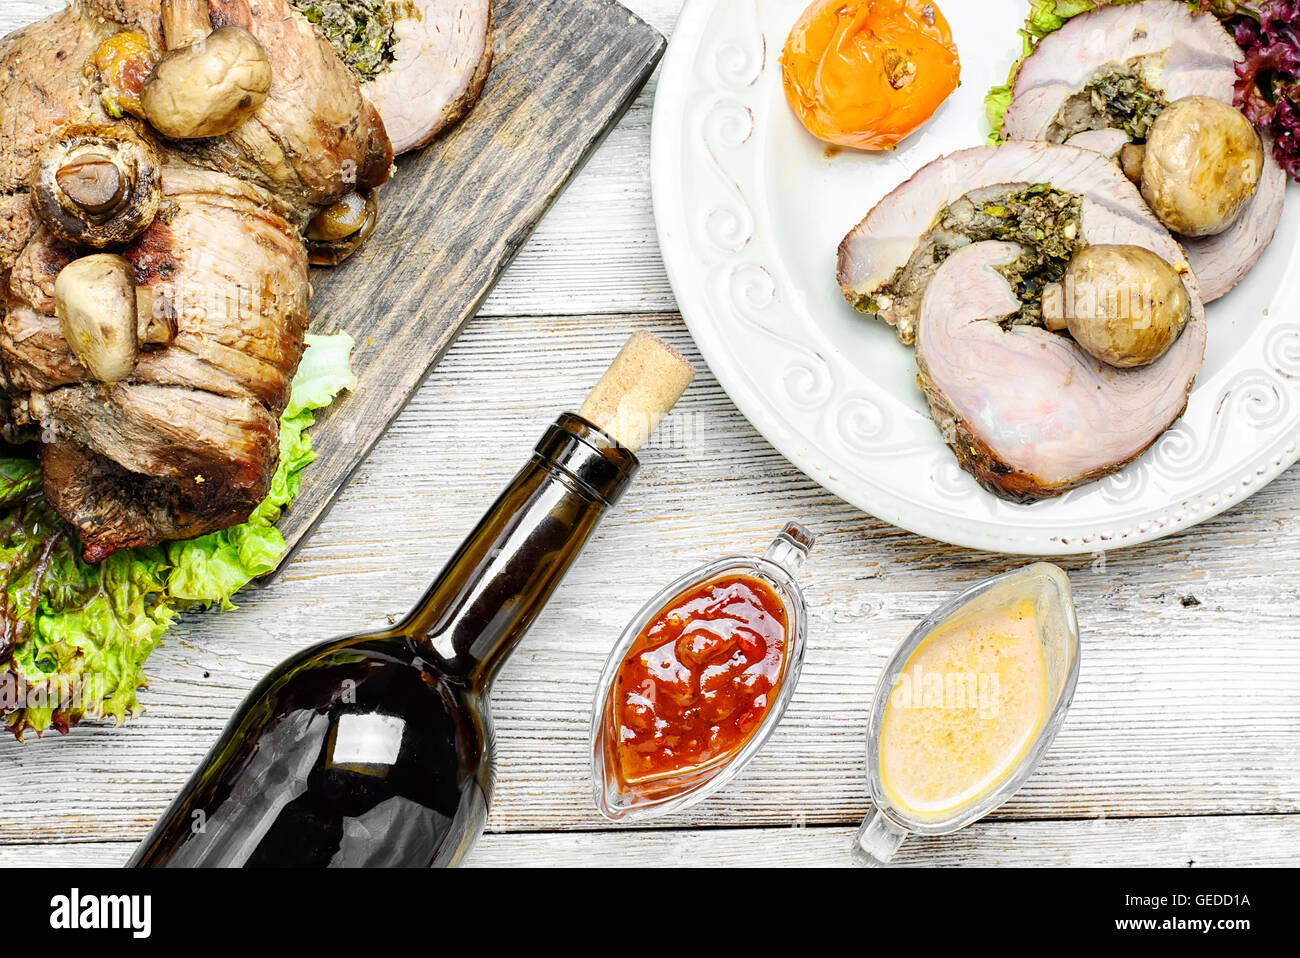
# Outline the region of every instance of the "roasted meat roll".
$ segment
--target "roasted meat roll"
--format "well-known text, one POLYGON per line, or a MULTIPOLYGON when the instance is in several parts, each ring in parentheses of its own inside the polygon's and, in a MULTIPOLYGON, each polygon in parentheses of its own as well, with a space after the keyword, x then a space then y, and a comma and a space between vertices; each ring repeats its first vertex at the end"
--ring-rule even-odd
POLYGON ((851 304, 893 326, 901 341, 917 346, 918 380, 939 430, 963 467, 993 493, 1021 503, 1047 498, 1116 471, 1138 456, 1181 415, 1203 359, 1206 336, 1204 307, 1195 278, 1179 244, 1146 207, 1136 187, 1103 155, 1074 147, 1037 142, 1014 142, 959 152, 932 162, 882 200, 845 239, 839 248, 839 283, 851 304), (1061 282, 1076 251, 1101 245, 1139 247, 1156 255, 1178 273, 1187 290, 1186 320, 1176 340, 1155 363, 1123 370, 1094 358, 1070 337, 1043 328, 1044 293, 1061 282))
POLYGON ((117 549, 194 536, 243 521, 265 496, 278 463, 279 423, 304 346, 310 292, 306 233, 316 216, 381 185, 391 174, 393 149, 377 112, 326 38, 287 0, 83 0, 0 43, 0 89, 7 107, 0 135, 0 280, 5 310, 0 326, 0 364, 14 422, 32 425, 40 438, 46 497, 78 531, 87 560, 97 561, 117 549), (192 139, 186 131, 230 130, 192 139))
MULTIPOLYGON (((1009 140, 1041 140, 1083 147, 1118 156, 1127 143, 1136 155, 1135 179, 1160 173, 1163 165, 1140 159, 1162 115, 1172 106, 1184 105, 1187 116, 1202 119, 1207 111, 1198 98, 1209 98, 1230 108, 1234 100, 1235 66, 1245 55, 1214 14, 1196 14, 1187 4, 1158 0, 1105 7, 1070 19, 1060 30, 1045 37, 1017 71, 1002 133, 1009 140)), ((1222 297, 1249 272, 1273 237, 1283 210, 1287 176, 1273 157, 1272 144, 1265 138, 1258 142, 1259 165, 1248 172, 1249 199, 1237 207, 1224 224, 1180 236, 1207 303, 1222 297)), ((1188 199, 1195 212, 1212 205, 1206 197, 1243 161, 1214 141, 1194 146, 1193 137, 1202 130, 1185 130, 1173 140, 1172 151, 1179 159, 1198 149, 1207 154, 1200 176, 1208 182, 1188 199)), ((1178 188, 1196 188, 1194 172, 1176 168, 1171 175, 1178 188)), ((1161 193, 1143 182, 1143 192, 1160 215, 1161 193)), ((1187 228, 1160 216, 1175 231, 1187 228)))

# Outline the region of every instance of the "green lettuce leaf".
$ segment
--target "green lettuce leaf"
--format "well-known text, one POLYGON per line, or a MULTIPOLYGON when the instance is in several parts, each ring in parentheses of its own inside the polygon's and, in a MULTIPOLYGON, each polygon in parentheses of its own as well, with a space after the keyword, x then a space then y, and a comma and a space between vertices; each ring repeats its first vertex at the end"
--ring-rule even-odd
POLYGON ((315 421, 314 412, 357 384, 348 363, 353 342, 345 333, 332 336, 311 335, 281 422, 280 459, 269 494, 244 524, 184 542, 119 551, 94 567, 82 561, 75 533, 59 518, 40 492, 40 468, 32 458, 0 458, 0 714, 6 727, 21 739, 25 731, 66 730, 84 719, 111 718, 118 722, 140 711, 137 690, 146 684, 142 666, 181 612, 198 607, 233 608, 232 597, 255 578, 275 569, 287 548, 275 524, 301 488, 302 471, 316 458, 306 431, 315 421))
POLYGON ((303 470, 316 458, 307 430, 315 421, 314 411, 328 405, 341 391, 354 389, 357 381, 350 368, 350 353, 354 343, 349 335, 321 336, 307 335, 308 346, 293 383, 291 397, 281 419, 279 463, 268 495, 244 524, 166 547, 169 570, 167 592, 176 600, 233 609, 232 596, 252 580, 275 569, 287 546, 275 526, 282 512, 298 494, 303 470))

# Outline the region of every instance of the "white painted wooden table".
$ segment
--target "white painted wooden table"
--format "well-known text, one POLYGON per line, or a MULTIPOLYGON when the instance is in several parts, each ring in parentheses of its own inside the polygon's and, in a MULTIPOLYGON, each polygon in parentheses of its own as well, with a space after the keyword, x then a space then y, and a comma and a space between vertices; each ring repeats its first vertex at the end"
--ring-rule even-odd
MULTIPOLYGON (((704 368, 678 410, 684 424, 648 450, 639 483, 605 523, 498 681, 494 696, 500 774, 487 832, 470 859, 476 865, 846 864, 849 837, 868 806, 864 777, 864 731, 872 687, 888 652, 915 622, 950 594, 1021 560, 959 550, 907 534, 842 503, 791 467, 751 429, 704 368), (802 520, 820 536, 805 579, 813 611, 804 675, 782 726, 740 780, 700 807, 647 828, 615 828, 599 817, 589 799, 587 733, 594 682, 614 637, 639 604, 672 577, 715 554, 760 548, 787 518, 802 520)), ((273 586, 244 597, 237 612, 190 616, 151 659, 145 716, 121 728, 87 727, 27 744, 0 743, 0 865, 121 864, 209 746, 238 702, 262 674, 293 651, 316 641, 390 621, 408 608, 527 454, 555 412, 575 405, 629 331, 650 329, 697 356, 675 308, 655 240, 647 175, 653 83, 535 234, 483 310, 359 473, 314 537, 273 586)), ((1300 467, 1253 498, 1202 527, 1149 546, 1064 563, 1074 584, 1083 634, 1082 673, 1070 717, 1041 769, 1002 811, 953 838, 906 843, 900 859, 906 864, 1300 864, 1300 467)), ((60 0, 3 0, 0 33, 56 7, 60 0)), ((628 0, 629 7, 671 34, 681 0, 628 0)))

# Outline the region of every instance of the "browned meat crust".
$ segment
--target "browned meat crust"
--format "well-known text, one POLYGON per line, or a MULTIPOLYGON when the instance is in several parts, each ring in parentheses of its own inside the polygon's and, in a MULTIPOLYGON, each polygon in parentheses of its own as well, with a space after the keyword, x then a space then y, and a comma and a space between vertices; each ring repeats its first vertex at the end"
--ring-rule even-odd
POLYGON ((357 81, 310 24, 284 0, 200 0, 174 6, 181 19, 168 25, 199 31, 228 24, 242 25, 261 40, 276 76, 264 109, 228 137, 182 143, 163 140, 142 123, 138 127, 162 157, 162 205, 155 220, 121 252, 131 264, 138 293, 140 358, 128 381, 109 386, 96 382, 69 350, 55 313, 52 282, 71 259, 86 252, 61 246, 42 227, 27 190, 38 151, 71 126, 114 128, 137 122, 108 117, 86 65, 103 39, 124 28, 143 31, 157 55, 165 49, 159 0, 79 0, 72 7, 0 41, 0 271, 0 382, 11 395, 14 423, 39 426, 47 498, 78 529, 86 558, 95 562, 117 549, 198 535, 243 521, 265 496, 277 465, 279 423, 304 346, 310 290, 302 227, 318 209, 355 189, 379 186, 392 174, 392 150, 377 111, 362 97, 357 81))
POLYGON ((984 489, 1003 499, 1020 504, 1029 504, 1059 496, 1075 488, 1106 477, 1141 457, 1159 437, 1154 435, 1149 444, 1130 457, 1064 483, 1053 484, 1015 468, 1000 460, 990 448, 976 436, 969 425, 955 413, 941 391, 929 377, 923 362, 918 360, 918 386, 926 396, 932 418, 963 470, 969 473, 984 489))
POLYGON ((242 521, 259 500, 206 498, 195 500, 183 495, 176 480, 156 478, 128 471, 110 459, 94 454, 73 442, 42 444, 40 457, 46 480, 46 496, 57 511, 80 531, 86 560, 96 563, 119 549, 195 537, 213 529, 227 527, 242 521))

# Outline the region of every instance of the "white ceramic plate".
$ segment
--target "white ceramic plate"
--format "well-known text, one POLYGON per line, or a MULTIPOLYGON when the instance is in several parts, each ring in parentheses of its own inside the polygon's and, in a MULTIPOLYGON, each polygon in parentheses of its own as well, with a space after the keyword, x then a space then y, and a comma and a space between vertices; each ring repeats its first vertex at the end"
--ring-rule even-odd
POLYGON ((911 349, 900 344, 889 327, 856 313, 842 298, 835 277, 835 251, 841 239, 879 199, 934 157, 984 142, 988 131, 981 100, 990 87, 1004 81, 1018 48, 1026 0, 939 0, 963 57, 962 85, 925 128, 888 155, 830 151, 804 131, 785 102, 778 59, 785 39, 807 0, 687 0, 665 61, 654 110, 652 180, 660 242, 677 300, 700 350, 731 398, 769 441, 809 476, 854 505, 903 528, 957 545, 1013 553, 1053 555, 1089 553, 1147 541, 1200 522, 1251 495, 1300 457, 1300 190, 1292 185, 1286 214, 1270 249, 1242 286, 1209 308, 1210 343, 1187 413, 1141 459, 1115 475, 1052 500, 1024 507, 987 493, 959 467, 927 414, 911 349))

